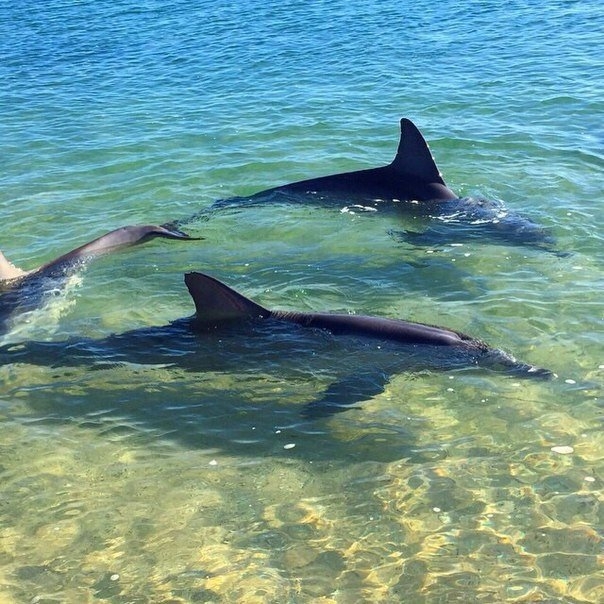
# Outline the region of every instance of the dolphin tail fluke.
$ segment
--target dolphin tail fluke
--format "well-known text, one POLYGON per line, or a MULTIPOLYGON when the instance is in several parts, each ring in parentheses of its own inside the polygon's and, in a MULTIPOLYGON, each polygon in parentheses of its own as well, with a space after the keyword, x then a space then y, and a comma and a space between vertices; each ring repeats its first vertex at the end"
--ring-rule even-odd
POLYGON ((490 349, 485 356, 486 364, 493 367, 502 369, 508 373, 521 378, 534 378, 548 380, 556 377, 556 374, 550 370, 517 360, 516 358, 500 349, 490 349))
POLYGON ((408 118, 402 118, 400 123, 401 131, 400 141, 396 155, 390 166, 399 173, 415 178, 419 181, 439 184, 446 186, 428 146, 427 142, 417 127, 408 118))
POLYGON ((546 380, 552 379, 557 376, 551 370, 521 362, 518 362, 510 368, 510 373, 511 373, 520 377, 535 378, 546 380))
POLYGON ((185 283, 194 301, 196 310, 196 321, 201 324, 210 325, 238 319, 255 318, 266 318, 270 316, 271 312, 214 278, 200 272, 190 272, 185 275, 185 283))

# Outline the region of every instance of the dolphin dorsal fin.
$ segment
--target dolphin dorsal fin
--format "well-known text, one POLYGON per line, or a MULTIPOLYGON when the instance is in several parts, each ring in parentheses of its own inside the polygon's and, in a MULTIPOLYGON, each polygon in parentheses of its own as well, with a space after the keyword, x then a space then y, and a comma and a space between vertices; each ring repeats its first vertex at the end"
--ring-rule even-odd
POLYGON ((411 176, 428 183, 438 183, 446 186, 432 155, 425 139, 417 127, 408 118, 402 118, 400 123, 401 129, 401 135, 397 153, 390 166, 400 173, 411 176))
POLYGON ((196 320, 205 323, 217 323, 236 319, 253 318, 265 318, 271 315, 270 311, 257 304, 211 276, 197 272, 185 273, 185 282, 194 301, 196 309, 196 320))

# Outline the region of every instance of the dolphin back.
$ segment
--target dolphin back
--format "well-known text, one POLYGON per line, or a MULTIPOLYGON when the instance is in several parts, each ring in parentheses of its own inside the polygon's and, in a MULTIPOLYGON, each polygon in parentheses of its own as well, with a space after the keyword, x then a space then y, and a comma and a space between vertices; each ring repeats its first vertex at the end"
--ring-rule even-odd
POLYGON ((147 225, 133 225, 119 228, 109 232, 93 240, 86 244, 71 251, 52 262, 57 263, 71 259, 75 260, 87 257, 100 255, 114 250, 119 248, 128 247, 144 242, 156 237, 172 239, 180 239, 191 240, 195 239, 180 230, 167 226, 147 225))
POLYGON ((438 346, 453 346, 466 347, 480 350, 488 348, 478 340, 459 332, 445 328, 419 323, 383 317, 329 313, 301 313, 282 311, 273 311, 271 316, 309 327, 328 330, 335 335, 354 335, 394 341, 405 344, 418 344, 438 346))
POLYGON ((196 321, 200 324, 208 324, 237 319, 258 319, 271 318, 296 324, 309 328, 324 329, 336 335, 354 335, 394 341, 407 344, 421 344, 441 346, 456 346, 481 350, 488 350, 487 346, 478 340, 459 332, 440 327, 390 318, 330 313, 309 313, 266 309, 213 277, 199 272, 193 272, 185 274, 185 282, 194 301, 196 310, 196 321))
POLYGON ((44 265, 34 272, 49 276, 57 271, 61 271, 71 265, 76 265, 87 260, 113 251, 122 248, 133 246, 157 237, 162 238, 192 240, 196 239, 177 229, 168 226, 148 225, 132 225, 119 228, 109 232, 67 253, 44 265))

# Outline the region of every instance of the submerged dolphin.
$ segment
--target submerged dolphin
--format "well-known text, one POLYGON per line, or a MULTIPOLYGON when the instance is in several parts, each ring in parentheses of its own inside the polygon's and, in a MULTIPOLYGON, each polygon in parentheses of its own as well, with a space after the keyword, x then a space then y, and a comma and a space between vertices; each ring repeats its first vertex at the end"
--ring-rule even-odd
MULTIPOLYGON (((209 209, 209 214, 223 208, 262 204, 269 202, 298 202, 312 199, 324 204, 337 204, 343 209, 351 211, 377 210, 392 206, 403 213, 437 222, 437 228, 421 232, 395 233, 397 237, 408 238, 417 243, 433 243, 438 240, 489 237, 496 242, 514 243, 550 249, 555 241, 544 229, 529 219, 509 211, 500 203, 483 199, 460 198, 445 183, 424 137, 412 121, 404 117, 400 122, 400 139, 396 155, 390 164, 375 168, 334 174, 300 181, 267 189, 248 197, 238 197, 216 201, 209 209), (452 232, 442 232, 446 226, 453 227, 452 232)), ((197 216, 207 215, 206 211, 197 216)))
POLYGON ((175 365, 194 372, 208 371, 252 374, 258 376, 276 371, 291 380, 320 376, 327 377, 330 384, 321 397, 304 407, 303 416, 320 417, 344 410, 350 405, 381 393, 392 375, 405 371, 458 369, 478 365, 510 372, 516 376, 550 378, 550 371, 519 362, 509 355, 465 334, 445 328, 395 319, 354 315, 268 310, 208 275, 194 272, 185 275, 185 282, 194 301, 196 312, 193 316, 176 320, 166 326, 150 327, 112 335, 102 340, 82 339, 63 342, 29 342, 0 348, 0 364, 21 362, 54 366, 82 365, 88 368, 101 364, 132 363, 144 365, 175 365))
POLYGON ((157 237, 190 240, 194 239, 182 231, 165 226, 149 225, 136 225, 119 228, 89 242, 35 269, 26 271, 16 267, 0 252, 0 331, 9 319, 17 314, 33 310, 42 304, 45 292, 55 290, 71 274, 87 261, 93 258, 120 248, 132 246, 157 237))

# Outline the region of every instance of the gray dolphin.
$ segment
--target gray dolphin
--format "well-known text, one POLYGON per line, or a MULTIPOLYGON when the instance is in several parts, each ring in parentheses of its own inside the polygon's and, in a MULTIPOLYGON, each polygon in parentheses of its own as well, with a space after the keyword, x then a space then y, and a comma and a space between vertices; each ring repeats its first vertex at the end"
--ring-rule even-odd
POLYGON ((90 259, 121 248, 132 246, 157 237, 175 239, 194 240, 187 234, 170 226, 146 225, 136 225, 119 228, 109 232, 35 269, 27 271, 14 266, 0 251, 0 330, 17 314, 33 310, 42 304, 45 292, 55 289, 70 275, 90 259))
POLYGON ((393 162, 381 167, 334 174, 273 187, 247 197, 235 197, 216 201, 211 207, 192 218, 206 217, 223 208, 257 205, 273 202, 297 203, 311 201, 338 206, 352 211, 396 209, 400 213, 426 219, 431 226, 425 229, 394 232, 394 238, 408 240, 419 245, 487 237, 497 243, 510 243, 532 246, 552 250, 555 240, 545 229, 529 219, 506 209, 502 203, 484 199, 461 198, 448 187, 439 170, 423 135, 411 120, 403 117, 400 121, 400 141, 393 162))
POLYGON ((439 201, 455 200, 459 197, 448 188, 440 173, 426 141, 417 127, 407 117, 400 120, 400 139, 396 155, 391 163, 381 167, 341 173, 304 180, 272 188, 260 193, 262 195, 278 192, 309 194, 339 194, 367 200, 430 201, 434 202, 439 201))
MULTIPOLYGON (((442 368, 466 365, 481 365, 503 369, 519 376, 550 379, 554 375, 550 370, 519 362, 506 352, 491 347, 482 341, 458 331, 432 325, 398 319, 361 315, 301 312, 281 310, 270 310, 249 299, 211 276, 196 272, 185 274, 185 282, 195 303, 197 324, 205 328, 216 329, 228 322, 244 319, 255 320, 270 320, 328 332, 334 336, 354 336, 364 339, 380 340, 405 346, 414 355, 414 348, 421 347, 433 357, 449 357, 442 368)), ((307 417, 320 417, 344 410, 350 404, 382 392, 389 378, 387 374, 395 371, 374 366, 374 368, 333 384, 324 394, 322 398, 306 406, 303 414, 307 417)))
POLYGON ((185 281, 197 309, 193 316, 175 320, 168 325, 142 328, 98 339, 72 339, 65 342, 29 342, 0 347, 0 364, 22 362, 54 366, 82 365, 88 368, 125 362, 143 365, 172 365, 196 372, 233 372, 260 375, 274 371, 293 380, 319 375, 329 375, 330 385, 317 400, 305 406, 303 416, 310 418, 328 416, 382 392, 392 375, 405 371, 452 370, 478 366, 507 372, 517 377, 551 378, 551 371, 517 361, 510 355, 468 335, 446 328, 383 317, 322 313, 308 313, 266 309, 211 276, 197 272, 185 274, 185 281))
POLYGON ((285 310, 270 310, 260 305, 209 275, 197 272, 190 272, 185 275, 185 282, 193 299, 196 309, 196 319, 199 325, 219 327, 223 322, 235 319, 270 319, 292 323, 308 328, 322 329, 330 332, 334 335, 350 335, 387 340, 405 344, 450 347, 482 356, 487 354, 491 360, 501 361, 502 365, 512 369, 530 374, 551 376, 551 372, 524 363, 520 363, 502 351, 494 349, 478 339, 457 331, 428 324, 375 316, 345 314, 300 312, 285 310))

